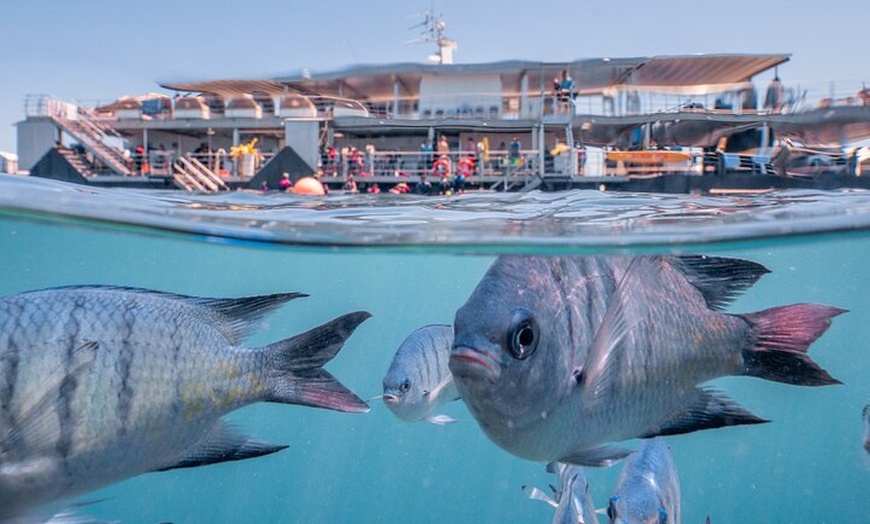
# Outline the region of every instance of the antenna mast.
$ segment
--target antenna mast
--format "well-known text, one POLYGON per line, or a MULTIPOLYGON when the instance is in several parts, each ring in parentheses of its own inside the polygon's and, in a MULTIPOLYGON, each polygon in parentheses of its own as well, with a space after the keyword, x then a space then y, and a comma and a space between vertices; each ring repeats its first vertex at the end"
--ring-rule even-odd
POLYGON ((434 11, 430 10, 424 13, 424 21, 421 23, 412 27, 423 27, 419 38, 415 41, 429 43, 434 42, 437 47, 436 53, 428 57, 429 61, 439 64, 453 64, 453 52, 458 49, 458 45, 454 40, 447 38, 444 34, 446 24, 441 15, 435 16, 434 11))

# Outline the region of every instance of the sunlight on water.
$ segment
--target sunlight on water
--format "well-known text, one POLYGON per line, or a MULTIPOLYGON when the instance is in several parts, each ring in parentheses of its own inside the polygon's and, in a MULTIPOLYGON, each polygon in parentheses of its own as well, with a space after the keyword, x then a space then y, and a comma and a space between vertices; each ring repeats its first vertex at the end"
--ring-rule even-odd
MULTIPOLYGON (((470 194, 449 198, 395 198, 387 195, 306 199, 280 194, 235 193, 212 196, 97 189, 18 177, 1 177, 0 188, 0 260, 7 276, 0 281, 0 296, 43 287, 77 284, 115 284, 202 296, 231 297, 289 291, 306 292, 310 297, 281 306, 245 344, 254 347, 292 336, 349 311, 364 310, 372 313, 327 369, 363 398, 376 397, 397 346, 415 329, 430 322, 450 324, 499 251, 535 253, 661 250, 746 258, 772 270, 726 309, 739 314, 797 302, 828 304, 848 309, 812 347, 810 355, 844 385, 806 389, 747 377, 717 379, 714 385, 770 423, 668 437, 682 483, 683 523, 702 523, 709 514, 713 524, 742 522, 819 523, 862 522, 870 512, 870 472, 863 447, 862 407, 870 401, 867 261, 870 257, 870 195, 862 192, 787 192, 748 197, 699 197, 584 192, 513 194, 470 194)), ((288 405, 256 404, 228 416, 244 432, 290 448, 266 457, 205 467, 146 474, 85 495, 78 500, 98 501, 79 510, 86 515, 132 523, 414 522, 457 523, 551 522, 552 508, 527 498, 521 486, 545 487, 556 480, 541 464, 516 458, 491 444, 461 401, 443 408, 458 423, 445 426, 400 421, 376 399, 369 414, 353 415, 288 405)), ((586 469, 594 502, 603 508, 618 475, 619 467, 586 469)))

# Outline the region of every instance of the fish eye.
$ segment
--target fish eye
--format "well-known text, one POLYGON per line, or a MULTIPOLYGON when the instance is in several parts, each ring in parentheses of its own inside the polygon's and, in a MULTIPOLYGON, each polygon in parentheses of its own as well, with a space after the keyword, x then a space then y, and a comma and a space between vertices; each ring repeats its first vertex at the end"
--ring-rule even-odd
POLYGON ((406 379, 406 380, 401 383, 400 385, 400 389, 402 392, 406 392, 410 389, 411 385, 409 380, 406 379))
POLYGON ((532 314, 524 308, 519 308, 514 313, 511 325, 513 325, 509 333, 508 346, 512 355, 517 359, 522 360, 529 357, 535 351, 537 346, 538 332, 536 324, 534 323, 532 314))

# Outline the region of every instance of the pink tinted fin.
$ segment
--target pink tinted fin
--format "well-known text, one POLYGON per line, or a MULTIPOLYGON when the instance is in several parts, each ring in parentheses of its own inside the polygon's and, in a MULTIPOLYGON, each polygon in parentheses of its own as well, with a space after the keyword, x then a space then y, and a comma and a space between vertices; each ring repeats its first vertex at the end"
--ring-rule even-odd
POLYGON ((344 315, 304 333, 275 343, 265 347, 266 358, 271 367, 272 390, 265 400, 272 402, 303 405, 354 413, 368 412, 370 408, 364 401, 343 385, 328 372, 321 367, 335 357, 346 341, 360 324, 371 316, 368 312, 357 312, 344 315))
POLYGON ((807 355, 808 347, 823 334, 831 325, 832 318, 847 311, 833 306, 804 303, 790 305, 777 307, 741 316, 751 324, 754 337, 750 345, 743 350, 744 369, 742 374, 794 385, 818 386, 842 383, 831 376, 807 355))

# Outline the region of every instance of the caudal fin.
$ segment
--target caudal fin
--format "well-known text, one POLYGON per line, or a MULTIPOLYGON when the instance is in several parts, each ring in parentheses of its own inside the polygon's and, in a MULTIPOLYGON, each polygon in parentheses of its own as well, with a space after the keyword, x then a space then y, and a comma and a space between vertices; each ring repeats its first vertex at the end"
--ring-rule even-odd
POLYGON ((831 323, 832 318, 847 311, 836 307, 814 304, 803 303, 772 308, 743 316, 751 325, 755 337, 752 344, 743 351, 744 367, 744 374, 774 381, 797 385, 814 386, 837 384, 842 383, 831 376, 807 355, 808 347, 827 330, 831 323))
POLYGON ((304 405, 346 412, 368 412, 370 408, 366 402, 344 386, 328 372, 321 367, 336 356, 346 341, 359 325, 371 316, 368 312, 356 312, 344 315, 302 334, 275 343, 264 348, 272 375, 272 390, 266 400, 272 402, 304 405))

